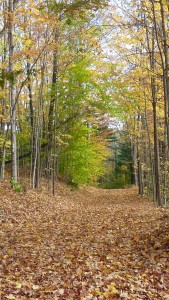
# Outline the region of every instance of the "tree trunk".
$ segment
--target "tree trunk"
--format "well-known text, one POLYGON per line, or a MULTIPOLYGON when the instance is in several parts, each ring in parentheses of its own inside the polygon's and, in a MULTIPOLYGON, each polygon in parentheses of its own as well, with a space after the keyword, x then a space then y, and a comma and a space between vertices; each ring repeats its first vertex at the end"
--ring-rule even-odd
POLYGON ((155 179, 155 183, 156 191, 155 189, 156 200, 159 205, 162 205, 160 187, 160 169, 159 150, 158 138, 157 119, 157 108, 156 89, 156 85, 154 71, 155 73, 155 51, 154 46, 155 48, 154 41, 154 30, 153 28, 152 35, 152 50, 150 53, 150 64, 153 75, 151 75, 151 84, 152 100, 153 112, 153 116, 154 136, 154 163, 155 179))
POLYGON ((14 27, 13 22, 14 8, 14 4, 13 0, 9 0, 8 13, 9 13, 8 18, 8 29, 9 49, 9 65, 10 79, 9 96, 11 107, 11 148, 12 168, 12 177, 15 182, 17 182, 18 178, 17 169, 17 152, 16 133, 16 108, 14 94, 14 65, 13 61, 14 47, 13 35, 14 27))
POLYGON ((48 146, 47 151, 48 149, 47 158, 47 162, 48 178, 48 182, 50 182, 51 173, 51 169, 53 169, 53 177, 52 182, 53 188, 53 195, 55 192, 54 193, 54 188, 55 168, 54 170, 56 163, 56 116, 56 111, 57 91, 58 73, 58 54, 57 45, 58 33, 58 29, 55 29, 55 33, 54 40, 56 45, 54 50, 53 57, 53 63, 52 82, 51 100, 50 102, 48 118, 48 131, 47 136, 48 142, 48 146), (51 160, 52 149, 52 140, 54 140, 54 155, 53 162, 53 164, 51 160), (53 138, 54 135, 54 139, 53 138))

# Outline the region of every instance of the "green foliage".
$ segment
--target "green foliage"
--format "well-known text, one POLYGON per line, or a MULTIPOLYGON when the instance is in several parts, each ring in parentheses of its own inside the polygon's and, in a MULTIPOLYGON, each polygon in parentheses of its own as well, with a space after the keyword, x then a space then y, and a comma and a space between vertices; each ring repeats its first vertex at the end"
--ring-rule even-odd
MULTIPOLYGON (((86 56, 86 58, 75 62, 69 66, 69 71, 63 77, 61 82, 59 82, 57 86, 59 95, 58 102, 58 111, 57 111, 60 121, 70 118, 78 111, 78 115, 69 122, 64 128, 62 132, 63 133, 61 146, 59 146, 59 174, 75 187, 78 185, 85 184, 96 185, 99 177, 103 176, 104 172, 104 163, 106 159, 107 151, 106 147, 104 144, 104 138, 102 138, 102 143, 99 139, 99 134, 98 130, 94 130, 94 118, 93 112, 94 112, 97 105, 94 104, 95 100, 92 106, 90 105, 92 101, 92 97, 97 94, 96 99, 104 102, 102 95, 105 93, 100 93, 101 88, 93 79, 92 69, 90 69, 90 57, 86 56), (90 126, 88 126, 88 116, 90 119, 90 126)), ((58 135, 61 133, 58 130, 58 135)))
POLYGON ((117 175, 117 171, 112 171, 102 178, 101 183, 100 181, 100 185, 102 188, 109 189, 117 189, 122 188, 127 186, 125 185, 130 185, 131 183, 130 179, 130 175, 128 171, 126 172, 123 171, 125 170, 119 170, 117 175))
POLYGON ((14 82, 17 76, 21 74, 24 71, 20 70, 17 70, 12 72, 6 71, 3 70, 3 68, 0 74, 0 86, 3 90, 5 86, 5 81, 9 81, 11 83, 9 84, 14 84, 14 82))
MULTIPOLYGON (((11 145, 11 141, 9 140, 7 140, 6 143, 6 149, 10 149, 11 145)), ((5 141, 3 137, 0 137, 0 147, 3 147, 4 141, 5 141)))
POLYGON ((122 188, 127 185, 131 185, 131 166, 132 162, 131 147, 129 142, 123 140, 122 137, 117 138, 116 136, 110 136, 109 139, 110 147, 112 151, 112 157, 110 157, 107 164, 108 164, 107 169, 108 171, 106 175, 102 178, 101 179, 100 185, 105 188, 109 189, 114 188, 122 188), (120 142, 118 141, 122 139, 122 141, 120 142))
POLYGON ((71 1, 71 3, 67 3, 67 1, 63 1, 59 3, 53 2, 54 1, 49 1, 49 8, 56 13, 63 13, 63 11, 65 15, 69 15, 69 16, 73 15, 78 12, 79 15, 79 12, 83 12, 85 10, 94 10, 96 11, 102 7, 106 6, 108 3, 108 1, 106 0, 93 0, 89 1, 83 0, 73 0, 75 1, 71 1))
POLYGON ((98 149, 98 142, 93 138, 91 129, 87 127, 85 123, 77 123, 68 131, 71 136, 71 140, 70 138, 68 144, 62 151, 60 155, 60 172, 66 179, 70 183, 74 185, 87 184, 93 185, 97 184, 98 178, 104 174, 104 165, 106 153, 105 147, 100 145, 98 149))
POLYGON ((12 178, 11 178, 10 182, 11 186, 14 191, 19 193, 22 192, 23 192, 23 187, 21 183, 17 182, 12 178))
POLYGON ((123 141, 118 143, 118 152, 116 162, 117 169, 119 166, 119 168, 123 165, 128 165, 132 162, 131 147, 130 143, 127 141, 123 141))

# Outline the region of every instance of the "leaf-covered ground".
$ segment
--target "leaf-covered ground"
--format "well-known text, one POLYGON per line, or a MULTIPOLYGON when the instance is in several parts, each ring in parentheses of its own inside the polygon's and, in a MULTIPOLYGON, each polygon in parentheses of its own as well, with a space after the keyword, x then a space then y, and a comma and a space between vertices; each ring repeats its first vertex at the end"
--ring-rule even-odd
POLYGON ((0 254, 2 263, 1 270, 1 299, 33 299, 59 299, 77 300, 98 299, 129 299, 134 300, 145 299, 158 299, 169 300, 169 211, 155 207, 150 201, 137 195, 137 191, 133 189, 119 190, 105 190, 93 188, 82 188, 77 191, 72 191, 60 184, 58 188, 58 193, 55 198, 50 196, 45 190, 37 192, 29 190, 25 193, 18 194, 11 191, 8 186, 7 182, 2 182, 0 186, 1 193, 0 198, 1 244, 0 254))

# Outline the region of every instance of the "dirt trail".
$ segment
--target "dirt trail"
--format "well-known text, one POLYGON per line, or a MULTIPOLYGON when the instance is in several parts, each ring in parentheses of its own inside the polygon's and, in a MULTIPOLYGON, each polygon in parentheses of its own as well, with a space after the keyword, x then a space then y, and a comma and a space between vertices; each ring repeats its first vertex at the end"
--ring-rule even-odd
POLYGON ((59 185, 56 198, 49 196, 46 190, 37 192, 31 191, 21 194, 17 194, 11 191, 6 182, 0 183, 1 193, 0 199, 1 243, 0 255, 2 260, 1 277, 1 299, 33 299, 73 300, 102 299, 129 299, 134 300, 145 299, 158 299, 169 300, 169 214, 168 210, 157 208, 149 200, 139 197, 135 189, 117 190, 105 190, 94 188, 82 188, 77 191, 71 191, 63 185, 59 185))

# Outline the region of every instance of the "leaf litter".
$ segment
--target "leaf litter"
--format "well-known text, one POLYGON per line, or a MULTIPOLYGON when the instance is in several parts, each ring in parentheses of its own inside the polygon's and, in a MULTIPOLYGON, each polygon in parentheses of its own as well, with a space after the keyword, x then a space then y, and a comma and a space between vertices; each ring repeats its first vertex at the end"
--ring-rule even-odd
POLYGON ((22 300, 27 299, 80 300, 101 299, 143 300, 169 299, 169 211, 155 206, 151 201, 138 195, 136 189, 107 190, 91 187, 83 187, 73 192, 66 186, 60 183, 57 184, 57 197, 52 197, 44 187, 41 191, 29 190, 25 193, 16 194, 9 187, 7 181, 1 181, 0 186, 1 190, 0 203, 0 220, 1 226, 0 231, 1 247, 0 252, 1 264, 0 299, 22 300))

